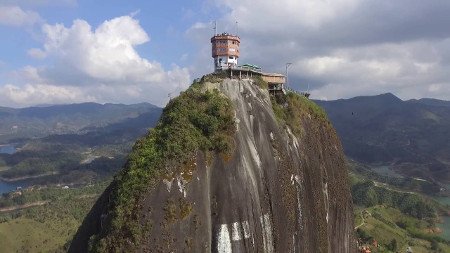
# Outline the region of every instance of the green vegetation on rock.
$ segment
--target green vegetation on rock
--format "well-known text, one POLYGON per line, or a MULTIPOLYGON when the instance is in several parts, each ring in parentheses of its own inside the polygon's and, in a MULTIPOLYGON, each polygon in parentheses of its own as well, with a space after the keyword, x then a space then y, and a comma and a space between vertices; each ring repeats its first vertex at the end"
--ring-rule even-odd
POLYGON ((199 81, 194 82, 194 87, 197 83, 197 85, 200 85, 207 82, 214 83, 219 83, 223 81, 224 79, 228 77, 228 73, 225 71, 220 71, 222 72, 217 72, 208 74, 203 76, 200 80, 197 79, 195 79, 199 81))
POLYGON ((111 200, 108 217, 109 223, 106 230, 101 234, 91 239, 91 250, 95 252, 108 252, 133 248, 140 240, 146 231, 139 222, 139 209, 140 197, 145 192, 153 188, 160 178, 171 178, 195 159, 197 151, 227 153, 233 150, 233 136, 235 129, 234 118, 231 101, 216 90, 203 90, 203 82, 219 81, 221 77, 213 76, 202 77, 202 81, 195 83, 178 97, 170 101, 164 110, 160 120, 156 127, 149 132, 145 137, 137 141, 128 159, 125 169, 115 178, 111 200))
POLYGON ((287 124, 294 134, 298 136, 302 136, 303 132, 302 125, 297 123, 304 121, 305 118, 313 118, 316 120, 323 121, 330 125, 327 116, 325 112, 322 108, 312 101, 304 96, 293 92, 287 92, 286 96, 271 96, 273 110, 276 117, 279 122, 287 124))
POLYGON ((268 83, 266 81, 265 82, 261 76, 256 76, 254 77, 253 78, 254 84, 256 84, 259 88, 264 89, 268 89, 268 83))

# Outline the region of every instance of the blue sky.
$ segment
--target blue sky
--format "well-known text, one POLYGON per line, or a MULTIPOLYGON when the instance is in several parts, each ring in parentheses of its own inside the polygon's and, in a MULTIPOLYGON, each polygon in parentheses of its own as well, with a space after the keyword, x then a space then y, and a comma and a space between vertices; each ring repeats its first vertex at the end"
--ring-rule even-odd
MULTIPOLYGON (((41 4, 23 4, 23 9, 36 11, 49 24, 61 23, 69 27, 75 19, 82 19, 88 21, 93 27, 97 27, 106 20, 121 16, 133 14, 145 31, 149 34, 151 41, 138 47, 138 52, 144 57, 157 58, 164 66, 168 67, 175 62, 179 64, 182 55, 192 51, 195 44, 186 39, 183 33, 196 22, 207 22, 212 20, 219 14, 216 9, 210 8, 204 1, 191 1, 173 0, 168 4, 164 1, 90 1, 82 0, 61 4, 55 4, 51 1, 41 4), (180 44, 180 40, 188 43, 180 44)), ((28 49, 41 46, 37 27, 35 31, 11 26, 0 25, 0 33, 8 34, 8 38, 1 41, 1 60, 6 63, 3 67, 10 71, 28 64, 36 64, 40 63, 27 55, 28 49)))
POLYGON ((292 62, 290 73, 291 86, 299 91, 309 88, 315 99, 334 99, 391 92, 403 99, 427 97, 450 100, 450 30, 446 27, 450 22, 450 2, 443 0, 420 1, 416 0, 381 1, 371 0, 291 0, 269 1, 238 0, 144 1, 29 0, 1 0, 0 5, 0 33, 5 35, 0 42, 0 106, 22 107, 40 104, 73 103, 85 101, 123 103, 148 102, 163 106, 167 101, 169 93, 175 94, 187 88, 192 79, 212 71, 209 39, 212 34, 212 21, 217 20, 220 32, 235 32, 235 22, 239 21, 239 35, 242 41, 240 63, 254 63, 271 72, 284 72, 285 63, 292 62))

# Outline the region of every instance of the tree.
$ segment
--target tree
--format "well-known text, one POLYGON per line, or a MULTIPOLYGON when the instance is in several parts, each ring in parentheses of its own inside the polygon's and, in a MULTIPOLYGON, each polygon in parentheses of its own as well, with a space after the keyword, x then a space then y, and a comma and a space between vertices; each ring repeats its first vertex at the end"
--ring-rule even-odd
POLYGON ((368 242, 373 240, 373 237, 364 230, 360 228, 358 228, 356 232, 358 237, 359 238, 364 242, 368 242))
POLYGON ((436 240, 432 240, 431 243, 431 249, 435 251, 438 251, 440 247, 439 246, 438 242, 436 240))
POLYGON ((390 243, 387 245, 387 249, 389 249, 391 251, 396 252, 398 249, 398 247, 396 239, 392 239, 390 243))

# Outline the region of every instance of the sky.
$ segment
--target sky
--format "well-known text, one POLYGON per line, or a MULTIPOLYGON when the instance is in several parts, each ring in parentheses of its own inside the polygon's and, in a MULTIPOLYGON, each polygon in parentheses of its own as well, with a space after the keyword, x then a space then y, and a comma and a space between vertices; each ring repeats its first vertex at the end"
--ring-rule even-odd
POLYGON ((390 92, 403 99, 424 98, 450 99, 450 0, 277 0, 191 0, 152 1, 86 0, 0 0, 0 106, 19 107, 39 105, 88 102, 128 104, 146 102, 161 106, 188 87, 193 79, 214 71, 209 39, 213 34, 213 21, 217 22, 218 32, 236 33, 241 37, 240 64, 249 63, 261 66, 264 71, 284 73, 286 63, 293 63, 289 68, 289 87, 301 91, 310 91, 313 98, 329 100, 365 95, 374 95, 390 92))

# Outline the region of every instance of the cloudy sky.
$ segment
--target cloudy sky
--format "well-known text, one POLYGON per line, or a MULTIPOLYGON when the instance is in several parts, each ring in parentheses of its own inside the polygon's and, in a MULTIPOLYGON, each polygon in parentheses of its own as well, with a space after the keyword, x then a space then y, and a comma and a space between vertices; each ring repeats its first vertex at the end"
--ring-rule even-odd
POLYGON ((217 20, 219 32, 238 33, 241 38, 241 63, 257 64, 267 71, 284 73, 286 62, 292 63, 289 72, 289 85, 296 90, 310 90, 314 98, 333 99, 390 92, 404 99, 427 97, 450 100, 450 0, 277 0, 191 0, 152 1, 86 0, 0 0, 0 106, 22 107, 33 105, 83 102, 87 101, 121 103, 149 102, 158 105, 165 105, 170 94, 175 95, 187 88, 192 79, 213 71, 209 40, 212 35, 212 21, 217 20))

